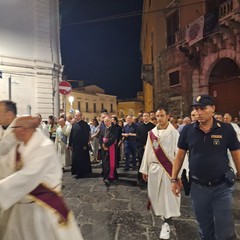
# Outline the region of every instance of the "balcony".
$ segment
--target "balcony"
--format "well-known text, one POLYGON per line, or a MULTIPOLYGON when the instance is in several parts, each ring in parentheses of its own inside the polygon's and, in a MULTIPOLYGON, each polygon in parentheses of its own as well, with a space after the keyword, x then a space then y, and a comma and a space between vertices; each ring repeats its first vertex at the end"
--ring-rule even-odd
POLYGON ((153 64, 142 64, 142 70, 141 79, 146 82, 152 84, 153 84, 154 78, 154 71, 153 64))
MULTIPOLYGON (((232 22, 240 22, 240 5, 239 0, 228 0, 220 5, 219 4, 218 18, 218 22, 220 26, 222 25, 229 26, 229 20, 233 26, 232 22)), ((186 38, 187 26, 182 27, 179 31, 175 33, 175 41, 177 45, 181 45, 185 43, 186 43, 186 38)), ((203 36, 205 37, 209 36, 208 35, 203 36)))

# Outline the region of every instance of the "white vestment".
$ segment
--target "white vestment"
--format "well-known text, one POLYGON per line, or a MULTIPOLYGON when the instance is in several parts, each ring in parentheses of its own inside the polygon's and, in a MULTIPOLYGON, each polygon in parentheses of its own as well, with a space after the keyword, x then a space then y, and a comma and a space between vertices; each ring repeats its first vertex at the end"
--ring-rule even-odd
MULTIPOLYGON (((232 156, 229 150, 228 149, 228 153, 229 163, 230 165, 233 169, 236 174, 237 172, 237 170, 234 162, 232 158, 232 156)), ((240 141, 240 130, 239 126, 235 123, 230 123, 234 129, 236 133, 239 143, 240 141)))
MULTIPOLYGON (((155 154, 151 139, 148 132, 148 137, 140 169, 140 172, 148 176, 148 196, 151 203, 151 206, 155 214, 155 215, 164 217, 165 218, 176 217, 180 216, 180 197, 175 197, 171 190, 171 184, 170 177, 166 171, 160 163, 155 154)), ((162 130, 158 130, 156 125, 155 129, 152 129, 152 133, 158 138, 158 143, 160 143, 163 150, 168 159, 173 163, 175 157, 177 152, 177 143, 179 136, 178 131, 169 122, 167 129, 162 130)))
POLYGON ((42 130, 44 134, 48 137, 50 137, 50 136, 49 132, 48 127, 45 123, 41 121, 39 126, 37 127, 42 130))
POLYGON ((18 143, 14 133, 13 132, 13 128, 11 127, 15 125, 15 121, 14 119, 5 131, 2 127, 1 125, 0 128, 0 179, 2 179, 11 174, 15 171, 15 166, 16 152, 15 150, 18 143))
POLYGON ((91 140, 90 142, 93 154, 93 160, 98 160, 99 143, 99 138, 96 134, 100 133, 99 132, 99 125, 97 126, 92 125, 90 126, 91 132, 91 140))
POLYGON ((67 147, 68 138, 70 133, 70 127, 66 125, 64 125, 64 127, 59 126, 56 131, 55 146, 59 157, 60 163, 62 167, 63 168, 67 167, 71 165, 70 155, 70 151, 67 147))
POLYGON ((72 213, 70 212, 67 225, 62 225, 59 222, 59 215, 51 208, 47 205, 35 200, 29 193, 33 190, 40 184, 44 184, 49 188, 56 192, 61 192, 61 184, 62 172, 56 152, 52 141, 45 136, 41 131, 36 130, 26 145, 25 146, 22 142, 19 149, 21 156, 22 168, 4 179, 0 180, 0 209, 2 215, 0 219, 0 239, 3 240, 59 240, 81 240, 83 239, 72 213))
POLYGON ((238 140, 240 141, 240 127, 235 123, 231 123, 231 124, 235 131, 237 135, 238 140))

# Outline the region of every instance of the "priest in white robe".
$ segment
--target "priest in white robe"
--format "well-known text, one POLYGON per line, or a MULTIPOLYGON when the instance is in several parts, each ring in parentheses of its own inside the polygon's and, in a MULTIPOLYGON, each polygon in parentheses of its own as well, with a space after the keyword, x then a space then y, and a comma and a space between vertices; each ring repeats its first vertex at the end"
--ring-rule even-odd
POLYGON ((15 149, 16 157, 16 171, 12 174, 0 181, 0 239, 5 240, 26 240, 30 239, 39 240, 81 240, 83 239, 72 212, 68 210, 61 194, 61 186, 62 172, 57 155, 52 141, 45 136, 42 131, 36 130, 37 122, 34 118, 30 117, 21 117, 17 119, 14 128, 15 137, 22 143, 15 149))
POLYGON ((70 156, 70 151, 67 147, 67 144, 68 138, 70 134, 71 129, 67 124, 66 126, 64 118, 60 118, 58 122, 59 124, 59 125, 56 131, 55 146, 57 151, 61 166, 63 170, 66 170, 66 167, 68 167, 71 165, 70 156))
POLYGON ((172 217, 180 217, 180 197, 175 197, 171 190, 171 176, 172 164, 174 160, 175 156, 177 152, 177 142, 179 137, 179 133, 172 125, 169 121, 169 114, 166 108, 160 108, 156 113, 156 117, 158 121, 157 126, 148 132, 148 137, 141 166, 140 171, 143 175, 143 179, 148 182, 148 195, 152 210, 156 216, 161 216, 164 220, 160 234, 160 239, 170 239, 170 234, 169 219, 172 217))

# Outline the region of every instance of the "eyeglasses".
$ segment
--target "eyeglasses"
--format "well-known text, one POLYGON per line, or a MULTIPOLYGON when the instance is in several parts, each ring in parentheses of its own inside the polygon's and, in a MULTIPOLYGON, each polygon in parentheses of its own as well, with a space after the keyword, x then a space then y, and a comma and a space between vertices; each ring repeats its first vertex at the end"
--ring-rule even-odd
POLYGON ((18 128, 31 129, 35 129, 37 127, 33 126, 26 127, 22 126, 12 126, 11 128, 15 129, 18 128))

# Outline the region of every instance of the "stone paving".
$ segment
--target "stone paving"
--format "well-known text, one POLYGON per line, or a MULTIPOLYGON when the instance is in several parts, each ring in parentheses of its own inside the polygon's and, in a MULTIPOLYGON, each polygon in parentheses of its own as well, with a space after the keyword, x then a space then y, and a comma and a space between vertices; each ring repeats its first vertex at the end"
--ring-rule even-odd
MULTIPOLYGON (((154 216, 151 211, 147 210, 147 188, 138 186, 136 181, 137 175, 136 171, 130 171, 125 173, 121 166, 118 170, 119 176, 119 180, 108 188, 105 186, 100 175, 101 167, 93 164, 93 175, 91 178, 77 179, 72 178, 69 171, 64 173, 63 183, 64 187, 63 192, 68 205, 73 211, 81 230, 84 240, 158 240, 162 222, 159 217, 154 216)), ((170 239, 175 240, 195 240, 199 239, 196 223, 190 205, 190 197, 182 196, 181 209, 182 216, 179 218, 173 218, 171 226, 171 235, 170 239)), ((238 181, 234 195, 234 215, 237 234, 240 235, 240 184, 238 181)))

